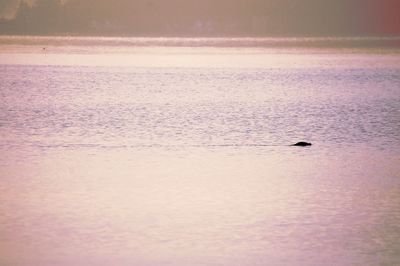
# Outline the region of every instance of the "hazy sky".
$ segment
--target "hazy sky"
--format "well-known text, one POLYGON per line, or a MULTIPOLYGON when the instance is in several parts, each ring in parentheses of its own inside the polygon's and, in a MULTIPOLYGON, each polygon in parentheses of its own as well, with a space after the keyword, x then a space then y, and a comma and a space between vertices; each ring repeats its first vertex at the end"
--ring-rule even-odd
POLYGON ((20 23, 9 24, 0 29, 0 33, 53 33, 72 32, 87 34, 109 32, 135 34, 194 33, 220 33, 246 35, 268 34, 309 35, 400 35, 400 0, 66 0, 69 4, 61 6, 62 11, 58 12, 51 3, 59 0, 0 0, 0 17, 10 19, 14 17, 18 18, 18 8, 20 1, 32 3, 37 2, 42 4, 28 15, 24 14, 24 25, 20 16, 20 23))

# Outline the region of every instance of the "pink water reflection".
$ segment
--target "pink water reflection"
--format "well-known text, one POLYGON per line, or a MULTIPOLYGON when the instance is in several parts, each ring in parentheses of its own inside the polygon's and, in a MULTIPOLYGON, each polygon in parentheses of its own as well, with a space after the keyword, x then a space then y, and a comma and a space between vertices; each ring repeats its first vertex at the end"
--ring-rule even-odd
MULTIPOLYGON (((382 242, 391 235, 381 235, 379 224, 387 220, 385 208, 388 212, 398 211, 398 189, 388 189, 392 183, 356 178, 367 174, 393 175, 398 169, 398 158, 387 160, 385 154, 374 154, 380 163, 364 164, 365 157, 362 152, 353 150, 340 151, 341 157, 319 154, 311 150, 303 151, 300 157, 287 150, 267 150, 265 155, 256 155, 251 150, 226 157, 223 153, 194 149, 176 153, 164 152, 159 155, 146 151, 119 150, 93 155, 87 150, 50 152, 1 169, 8 186, 1 186, 2 259, 8 265, 80 265, 165 265, 238 265, 295 264, 299 261, 307 265, 323 263, 327 259, 334 264, 379 262, 375 256, 362 256, 353 250, 347 250, 345 243, 361 250, 375 250, 374 243, 365 244, 364 239, 371 233, 382 242)), ((384 246, 390 253, 390 244, 384 246)))

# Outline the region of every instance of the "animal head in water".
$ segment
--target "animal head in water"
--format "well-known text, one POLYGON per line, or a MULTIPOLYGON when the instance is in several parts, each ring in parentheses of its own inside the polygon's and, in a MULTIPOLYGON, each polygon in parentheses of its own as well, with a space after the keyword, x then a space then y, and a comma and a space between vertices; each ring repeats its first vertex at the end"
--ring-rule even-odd
POLYGON ((311 146, 312 144, 308 142, 296 142, 298 143, 291 145, 294 146, 304 146, 302 147, 307 146, 311 146))

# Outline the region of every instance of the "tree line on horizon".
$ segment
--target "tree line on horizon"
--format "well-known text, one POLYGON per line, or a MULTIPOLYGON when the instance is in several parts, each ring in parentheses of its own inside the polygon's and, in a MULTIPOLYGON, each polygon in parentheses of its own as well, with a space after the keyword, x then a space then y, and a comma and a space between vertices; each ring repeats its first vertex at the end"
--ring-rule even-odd
POLYGON ((29 4, 21 0, 14 18, 0 20, 0 34, 32 34, 53 35, 57 34, 88 35, 176 36, 191 35, 218 36, 222 35, 239 36, 288 36, 355 35, 400 35, 400 20, 397 12, 400 5, 397 0, 338 0, 334 1, 306 0, 297 1, 287 0, 176 0, 120 0, 116 1, 106 0, 36 0, 34 4, 29 4))

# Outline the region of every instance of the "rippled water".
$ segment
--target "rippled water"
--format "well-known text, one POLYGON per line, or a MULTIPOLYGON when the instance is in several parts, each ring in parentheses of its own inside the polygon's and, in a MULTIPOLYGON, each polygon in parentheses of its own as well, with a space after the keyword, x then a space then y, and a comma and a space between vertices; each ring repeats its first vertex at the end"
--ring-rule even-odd
POLYGON ((283 48, 250 44, 258 40, 245 39, 246 46, 226 38, 221 46, 203 39, 200 47, 186 40, 182 48, 176 46, 178 40, 132 40, 116 43, 107 39, 90 40, 90 47, 84 39, 56 39, 44 42, 21 40, 4 43, 4 37, 0 42, 0 253, 0 265, 400 265, 400 54, 391 49, 306 47, 303 40, 297 49, 291 40, 290 47, 283 48), (288 146, 300 140, 311 141, 313 146, 306 148, 288 146))

